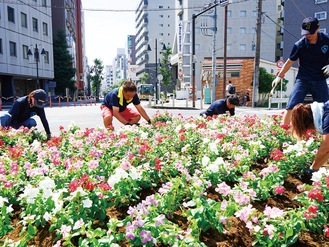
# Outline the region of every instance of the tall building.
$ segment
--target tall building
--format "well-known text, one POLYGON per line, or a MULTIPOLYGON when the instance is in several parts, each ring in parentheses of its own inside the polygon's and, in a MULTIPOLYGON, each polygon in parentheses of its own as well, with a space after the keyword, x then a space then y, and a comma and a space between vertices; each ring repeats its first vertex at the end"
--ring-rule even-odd
POLYGON ((125 79, 127 79, 127 59, 126 55, 125 50, 124 48, 117 48, 117 54, 113 61, 112 68, 113 66, 113 82, 114 84, 118 81, 125 79))
MULTIPOLYGON (((283 9, 280 14, 280 17, 284 24, 282 29, 283 39, 283 45, 282 43, 283 51, 283 59, 285 60, 289 57, 293 44, 301 38, 301 27, 303 19, 307 17, 316 17, 319 21, 320 27, 320 31, 329 32, 329 21, 328 17, 329 3, 327 0, 315 0, 311 1, 309 0, 287 1, 281 0, 281 2, 283 9)), ((297 62, 293 65, 297 68, 297 62)))
POLYGON ((136 16, 135 22, 136 24, 136 36, 135 40, 136 46, 136 61, 137 69, 136 74, 139 79, 144 71, 149 74, 149 83, 155 83, 156 81, 157 64, 158 66, 161 55, 161 50, 163 45, 171 47, 174 39, 175 29, 175 13, 174 9, 176 0, 164 0, 160 1, 150 0, 141 0, 135 12, 136 16))
POLYGON ((51 0, 27 0, 25 1, 0 1, 0 93, 3 101, 9 100, 12 101, 14 97, 18 97, 23 96, 38 87, 45 88, 47 92, 52 85, 51 81, 54 76, 53 53, 52 23, 51 0))
POLYGON ((52 0, 53 31, 53 35, 56 36, 58 31, 63 30, 65 31, 69 48, 69 51, 73 58, 73 66, 76 70, 76 75, 74 79, 76 81, 76 85, 78 92, 84 91, 85 84, 84 80, 85 80, 84 72, 85 68, 84 61, 85 61, 84 54, 84 31, 83 24, 82 5, 81 0, 52 0))
MULTIPOLYGON (((192 0, 178 0, 175 7, 176 11, 176 32, 173 53, 172 62, 178 77, 178 84, 181 89, 188 90, 192 85, 193 68, 192 64, 194 63, 195 82, 196 90, 202 90, 204 81, 210 81, 207 78, 211 77, 212 58, 216 57, 216 98, 222 97, 225 86, 223 79, 224 75, 224 47, 226 47, 226 75, 227 81, 231 80, 236 84, 242 81, 242 72, 245 66, 249 74, 253 68, 253 58, 255 57, 256 39, 257 35, 256 30, 256 22, 258 14, 258 1, 254 0, 247 1, 231 0, 226 7, 218 5, 215 13, 215 8, 209 8, 220 1, 192 0), (195 56, 192 58, 192 18, 193 14, 195 18, 194 38, 195 40, 194 44, 195 56), (250 60, 244 64, 244 59, 250 60), (214 30, 218 31, 214 34, 214 30)), ((262 59, 274 62, 280 55, 281 50, 276 50, 278 28, 275 21, 270 18, 277 15, 277 9, 281 2, 274 0, 273 1, 262 1, 262 12, 260 53, 262 59)), ((239 88, 248 88, 253 78, 244 78, 243 85, 239 88)))

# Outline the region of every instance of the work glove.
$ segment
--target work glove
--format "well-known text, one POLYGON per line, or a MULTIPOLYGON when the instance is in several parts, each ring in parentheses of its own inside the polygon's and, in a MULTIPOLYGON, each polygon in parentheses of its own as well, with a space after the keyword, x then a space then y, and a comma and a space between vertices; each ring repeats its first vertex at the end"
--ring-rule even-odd
POLYGON ((49 134, 51 133, 47 134, 47 141, 51 139, 51 134, 49 134))
POLYGON ((329 65, 327 65, 322 68, 323 72, 324 75, 328 77, 329 75, 329 65))
POLYGON ((148 124, 152 124, 151 120, 150 118, 147 122, 148 124))
POLYGON ((282 78, 278 76, 273 80, 272 84, 272 88, 275 88, 281 80, 282 78))

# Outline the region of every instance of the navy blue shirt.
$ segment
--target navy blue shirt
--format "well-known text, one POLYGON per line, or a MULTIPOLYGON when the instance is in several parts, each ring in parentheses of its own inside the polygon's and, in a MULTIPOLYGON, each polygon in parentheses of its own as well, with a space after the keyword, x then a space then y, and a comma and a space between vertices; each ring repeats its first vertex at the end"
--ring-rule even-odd
POLYGON ((107 94, 104 99, 102 103, 102 105, 104 105, 110 109, 112 110, 112 106, 119 107, 119 112, 121 112, 125 110, 130 103, 133 103, 134 105, 138 105, 140 104, 140 100, 137 93, 136 92, 133 98, 129 103, 124 99, 123 100, 123 105, 120 105, 119 102, 118 91, 119 93, 119 88, 115 88, 117 89, 114 89, 108 93, 107 94))
POLYGON ((18 98, 14 103, 10 110, 7 112, 12 116, 10 126, 17 129, 18 128, 22 125, 21 123, 34 116, 34 115, 38 115, 39 116, 45 130, 47 134, 50 134, 50 130, 49 126, 45 113, 44 108, 40 108, 33 106, 31 107, 28 101, 28 96, 23 96, 25 97, 18 98))
POLYGON ((329 38, 328 34, 325 34, 321 32, 318 32, 318 39, 316 44, 310 44, 305 36, 295 43, 289 57, 290 60, 295 61, 299 59, 299 68, 298 73, 296 78, 304 80, 315 81, 325 80, 327 78, 323 74, 322 68, 329 63, 329 38))
POLYGON ((214 101, 205 112, 200 113, 201 115, 205 114, 207 116, 211 116, 215 115, 224 114, 228 111, 229 111, 231 116, 234 116, 235 114, 235 108, 231 108, 231 109, 228 108, 226 103, 227 101, 226 97, 225 99, 222 99, 214 101))

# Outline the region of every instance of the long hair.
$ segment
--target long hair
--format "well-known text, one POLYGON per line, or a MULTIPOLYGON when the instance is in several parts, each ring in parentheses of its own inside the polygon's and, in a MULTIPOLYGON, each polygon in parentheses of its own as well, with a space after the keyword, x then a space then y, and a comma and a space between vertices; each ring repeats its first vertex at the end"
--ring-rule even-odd
POLYGON ((292 110, 291 118, 292 130, 293 135, 299 139, 299 140, 306 136, 307 131, 315 128, 313 116, 310 104, 304 104, 300 103, 295 106, 292 110))

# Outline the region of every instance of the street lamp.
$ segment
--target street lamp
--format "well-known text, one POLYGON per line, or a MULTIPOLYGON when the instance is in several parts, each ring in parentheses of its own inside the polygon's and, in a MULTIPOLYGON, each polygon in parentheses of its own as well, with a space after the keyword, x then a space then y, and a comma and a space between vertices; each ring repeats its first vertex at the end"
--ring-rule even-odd
MULTIPOLYGON (((37 88, 40 88, 39 77, 39 69, 38 65, 40 60, 40 56, 39 51, 37 44, 36 43, 34 50, 34 59, 36 64, 37 74, 37 88)), ((27 55, 29 56, 33 55, 31 49, 29 49, 27 55)), ((46 53, 44 49, 42 49, 41 54, 42 55, 46 55, 46 53)))
MULTIPOLYGON (((155 82, 156 98, 156 104, 157 104, 160 97, 159 98, 160 90, 160 83, 158 81, 158 64, 157 51, 158 53, 157 48, 157 39, 155 39, 155 82)), ((163 43, 162 50, 163 51, 167 50, 166 49, 165 43, 164 45, 163 43)), ((147 51, 152 51, 151 46, 150 48, 150 44, 149 46, 148 44, 147 51)))

